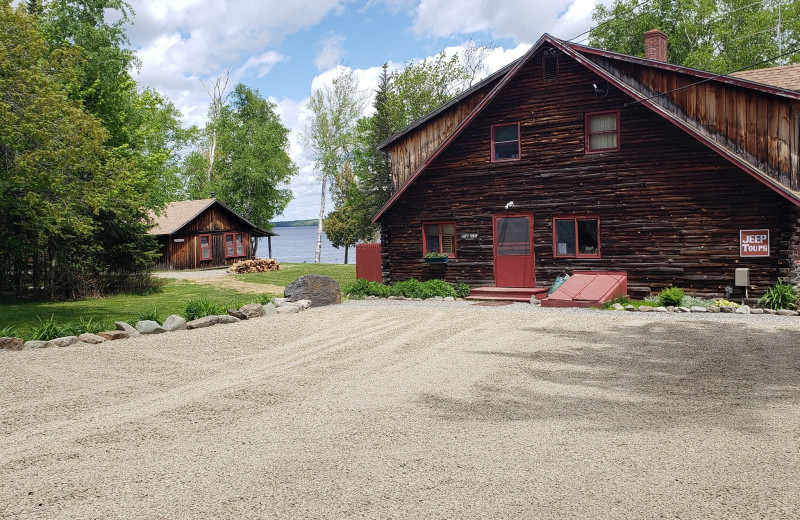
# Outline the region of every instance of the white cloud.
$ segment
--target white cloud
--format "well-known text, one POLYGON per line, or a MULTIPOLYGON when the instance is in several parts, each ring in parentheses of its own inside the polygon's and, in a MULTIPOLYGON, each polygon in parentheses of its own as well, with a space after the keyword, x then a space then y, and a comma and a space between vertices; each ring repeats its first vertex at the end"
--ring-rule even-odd
POLYGON ((345 54, 345 50, 341 47, 346 39, 344 36, 333 33, 328 33, 320 40, 321 49, 315 58, 314 63, 318 70, 325 70, 334 67, 340 63, 345 54))
POLYGON ((455 35, 485 32, 491 34, 493 38, 509 38, 518 42, 533 43, 545 32, 561 38, 571 38, 586 28, 591 19, 591 12, 597 0, 554 0, 547 2, 532 2, 528 0, 507 0, 503 3, 492 0, 466 0, 459 2, 448 0, 420 0, 415 12, 414 31, 418 36, 451 37, 455 35))

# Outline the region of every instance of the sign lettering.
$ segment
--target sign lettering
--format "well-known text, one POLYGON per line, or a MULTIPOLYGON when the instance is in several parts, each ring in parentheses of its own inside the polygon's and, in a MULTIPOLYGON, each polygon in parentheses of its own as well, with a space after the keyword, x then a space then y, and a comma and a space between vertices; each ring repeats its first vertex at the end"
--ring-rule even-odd
POLYGON ((477 234, 479 233, 460 233, 459 238, 462 240, 468 241, 477 240, 479 235, 477 234))
POLYGON ((740 230, 740 257, 768 257, 770 248, 769 239, 769 229, 761 229, 759 230, 740 230))

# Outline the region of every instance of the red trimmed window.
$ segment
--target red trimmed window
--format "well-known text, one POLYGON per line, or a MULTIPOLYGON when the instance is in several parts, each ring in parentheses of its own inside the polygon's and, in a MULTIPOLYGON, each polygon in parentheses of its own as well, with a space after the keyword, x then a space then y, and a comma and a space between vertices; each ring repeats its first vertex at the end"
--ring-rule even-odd
POLYGON ((208 260, 212 260, 212 238, 210 234, 204 235, 199 235, 199 256, 201 261, 208 260))
POLYGON ((600 219, 596 217, 554 217, 553 222, 554 246, 554 256, 568 258, 600 258, 600 219))
POLYGON ((225 254, 226 258, 239 257, 245 256, 244 235, 241 233, 228 233, 224 235, 225 243, 225 254))
POLYGON ((619 128, 620 130, 619 117, 619 111, 606 111, 608 112, 587 113, 585 116, 585 149, 586 153, 594 153, 612 151, 616 151, 620 149, 619 128))
POLYGON ((427 223, 423 224, 423 255, 434 252, 441 253, 447 253, 448 257, 453 258, 456 256, 456 247, 455 222, 441 222, 439 223, 427 223))
POLYGON ((495 162, 519 160, 520 156, 520 123, 513 123, 511 124, 495 125, 491 127, 491 161, 495 162))

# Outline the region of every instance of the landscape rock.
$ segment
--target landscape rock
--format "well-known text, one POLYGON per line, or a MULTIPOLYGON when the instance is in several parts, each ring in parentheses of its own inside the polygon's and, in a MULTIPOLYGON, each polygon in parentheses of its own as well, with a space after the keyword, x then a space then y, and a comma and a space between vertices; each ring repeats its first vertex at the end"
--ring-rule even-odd
POLYGON ((764 310, 764 314, 770 315, 774 315, 777 314, 777 311, 773 309, 765 308, 764 310))
POLYGON ((140 334, 155 334, 168 332, 158 322, 151 320, 141 320, 136 323, 135 328, 140 334))
POLYGON ((776 311, 777 315, 786 316, 798 316, 798 312, 794 310, 785 309, 781 309, 776 311))
POLYGON ((690 309, 686 307, 680 306, 681 307, 677 307, 676 310, 677 312, 686 313, 690 312, 690 309))
POLYGON ((213 315, 207 316, 190 321, 186 323, 187 329, 193 329, 209 327, 215 325, 219 322, 219 315, 213 315))
POLYGON ((262 316, 265 314, 264 306, 258 303, 250 303, 242 306, 238 311, 245 315, 249 319, 250 319, 262 316))
POLYGON ((292 304, 286 304, 277 308, 277 314, 289 314, 301 312, 301 308, 299 306, 292 304))
POLYGON ((659 313, 668 312, 667 308, 662 306, 657 306, 659 307, 654 307, 651 312, 657 312, 659 313))
POLYGON ((276 307, 273 303, 269 303, 263 306, 264 314, 266 316, 270 316, 278 314, 277 313, 277 309, 276 307))
POLYGON ((234 309, 228 309, 226 313, 230 316, 235 317, 240 320, 246 320, 250 318, 244 313, 238 310, 234 309))
POLYGON ((764 309, 758 308, 751 308, 750 314, 764 314, 764 309))
POLYGON ((720 306, 720 312, 723 313, 733 313, 735 312, 735 308, 731 306, 720 306))
POLYGON ((711 313, 720 313, 721 311, 719 306, 710 306, 706 309, 711 313))
POLYGON ((750 307, 746 305, 743 305, 735 309, 735 313, 738 314, 750 314, 751 309, 750 308, 750 307))
POLYGON ((125 322, 120 321, 116 321, 115 324, 116 328, 128 334, 129 337, 137 337, 141 335, 139 331, 137 330, 129 324, 125 322))
POLYGON ((614 303, 611 308, 616 311, 621 311, 625 310, 625 306, 624 308, 620 303, 614 303))
POLYGON ((270 301, 277 307, 279 307, 285 304, 292 303, 286 298, 274 298, 270 301))
POLYGON ((220 315, 216 317, 218 318, 217 324, 227 324, 236 323, 242 320, 234 316, 228 315, 220 315))
POLYGON ((105 339, 110 341, 128 338, 129 334, 121 330, 113 330, 109 331, 98 332, 97 335, 105 339))
POLYGON ((648 312, 652 312, 653 308, 653 307, 646 305, 641 305, 638 310, 640 311, 638 312, 643 312, 647 313, 648 312))
POLYGON ((162 326, 166 331, 170 332, 180 330, 187 330, 187 324, 186 319, 182 317, 177 315, 171 315, 167 317, 162 326))
POLYGON ((300 300, 294 303, 302 310, 305 310, 311 307, 311 301, 307 300, 300 300))
POLYGON ((708 312, 708 308, 701 306, 692 306, 689 310, 694 313, 704 313, 708 312))
POLYGON ((532 295, 530 299, 530 304, 534 306, 541 306, 541 301, 538 299, 537 299, 535 295, 532 295))
POLYGON ((106 339, 96 334, 89 333, 85 333, 78 336, 78 338, 81 342, 91 344, 98 344, 106 341, 106 339))
POLYGON ((30 340, 25 342, 24 342, 23 346, 25 349, 34 348, 46 348, 47 346, 47 341, 37 340, 30 340))
POLYGON ((79 338, 76 336, 67 336, 53 339, 47 342, 47 348, 58 347, 65 347, 73 345, 80 342, 79 338))
POLYGON ((11 337, 0 337, 0 349, 13 350, 23 350, 24 343, 21 338, 11 337))
POLYGON ((328 276, 318 275, 303 275, 298 278, 287 286, 284 292, 284 297, 291 301, 310 300, 313 307, 317 307, 341 303, 341 292, 339 284, 334 278, 328 276))
MULTIPOLYGON (((448 297, 444 297, 444 301, 446 301, 450 302, 455 301, 455 298, 451 296, 446 296, 448 297)), ((535 301, 541 303, 536 298, 532 297, 535 301)))
POLYGON ((630 304, 629 304, 624 307, 624 310, 631 312, 635 312, 639 310, 634 306, 630 304))

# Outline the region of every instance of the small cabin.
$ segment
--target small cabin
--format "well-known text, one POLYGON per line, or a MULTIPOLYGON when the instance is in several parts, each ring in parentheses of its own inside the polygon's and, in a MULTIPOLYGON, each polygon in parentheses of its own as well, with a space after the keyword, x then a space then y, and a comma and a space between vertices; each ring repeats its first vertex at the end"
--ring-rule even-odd
POLYGON ((156 260, 156 268, 162 270, 204 269, 228 266, 240 261, 254 258, 253 239, 260 237, 268 237, 268 256, 272 257, 271 237, 277 235, 257 227, 214 198, 198 200, 180 201, 170 203, 159 216, 153 216, 154 226, 147 232, 157 237, 160 247, 161 256, 156 260))
POLYGON ((658 30, 646 33, 648 54, 644 59, 571 43, 545 35, 522 57, 384 142, 379 147, 391 156, 394 194, 373 220, 380 226, 383 281, 438 278, 480 286, 534 288, 549 287, 561 272, 605 271, 626 272, 630 296, 641 297, 674 286, 703 295, 758 294, 781 279, 800 282, 800 65, 724 76, 667 63, 666 36, 658 30), (430 262, 431 253, 447 256, 447 262, 430 262), (750 277, 735 278, 745 268, 750 277))

